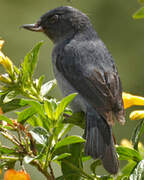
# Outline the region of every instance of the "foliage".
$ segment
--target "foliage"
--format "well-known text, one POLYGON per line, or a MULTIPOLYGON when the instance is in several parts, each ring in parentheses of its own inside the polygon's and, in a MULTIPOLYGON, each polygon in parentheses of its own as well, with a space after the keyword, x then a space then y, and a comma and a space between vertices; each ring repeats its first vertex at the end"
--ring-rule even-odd
POLYGON ((139 3, 143 6, 141 8, 136 11, 133 15, 133 18, 136 19, 143 19, 144 17, 144 0, 139 0, 139 3))
MULTIPOLYGON (((144 150, 143 145, 139 146, 139 140, 144 131, 144 126, 143 119, 136 127, 132 135, 132 143, 130 147, 126 147, 122 145, 116 147, 119 156, 119 160, 125 160, 128 162, 116 177, 109 175, 101 176, 97 174, 97 166, 101 165, 100 160, 92 160, 90 167, 91 173, 85 172, 83 168, 84 162, 92 158, 84 156, 84 144, 85 140, 81 137, 76 135, 67 135, 73 126, 78 126, 84 129, 85 125, 84 115, 82 112, 73 114, 72 113, 68 106, 77 94, 71 94, 59 101, 54 98, 49 96, 49 92, 56 86, 56 81, 54 80, 47 82, 43 84, 44 76, 42 76, 38 79, 33 78, 34 71, 38 60, 38 53, 43 42, 39 42, 25 57, 19 68, 14 65, 11 60, 0 51, 0 63, 5 68, 6 74, 0 74, 1 87, 0 88, 0 135, 11 142, 10 147, 0 143, 0 169, 8 168, 7 174, 14 176, 11 172, 19 176, 19 173, 14 170, 16 162, 20 162, 22 172, 28 174, 24 171, 23 162, 36 167, 48 180, 76 180, 85 179, 83 180, 105 179, 109 180, 116 179, 142 179, 144 170, 143 166, 144 150), (52 165, 53 162, 57 163, 61 169, 62 175, 56 178, 52 165), (19 110, 16 114, 16 118, 14 119, 8 117, 7 112, 14 112, 18 109, 19 110)), ((124 105, 128 107, 135 105, 144 105, 144 98, 123 93, 124 105)), ((3 41, 0 41, 0 48, 2 47, 3 41)), ((126 144, 130 143, 128 140, 126 144)))

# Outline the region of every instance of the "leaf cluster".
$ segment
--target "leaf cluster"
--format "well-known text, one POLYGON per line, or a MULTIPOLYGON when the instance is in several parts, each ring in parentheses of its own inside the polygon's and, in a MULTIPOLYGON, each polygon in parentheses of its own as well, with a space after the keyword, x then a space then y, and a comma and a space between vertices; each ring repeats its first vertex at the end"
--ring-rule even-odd
MULTIPOLYGON (((81 136, 67 136, 67 134, 74 125, 75 123, 84 128, 84 117, 83 113, 72 114, 71 110, 67 107, 77 94, 72 94, 64 98, 60 101, 58 101, 54 98, 49 96, 49 92, 56 86, 56 79, 43 84, 44 76, 42 76, 38 79, 33 78, 34 71, 38 60, 38 55, 42 42, 40 42, 27 54, 19 68, 18 68, 9 60, 8 66, 4 66, 7 73, 1 76, 6 78, 1 78, 0 106, 1 110, 0 119, 0 133, 3 137, 12 142, 13 145, 9 147, 1 144, 0 147, 0 168, 13 168, 18 160, 20 164, 27 163, 37 167, 37 169, 43 173, 47 179, 55 179, 53 169, 50 164, 54 162, 61 166, 62 176, 57 178, 58 179, 64 178, 67 179, 80 179, 80 177, 89 177, 89 175, 83 171, 82 164, 82 157, 84 156, 83 149, 83 144, 85 141, 81 136), (16 110, 20 109, 16 114, 18 118, 12 119, 2 114, 7 112, 16 110)), ((3 64, 6 64, 5 60, 3 64)))
POLYGON ((91 173, 88 174, 84 169, 84 163, 92 158, 84 156, 84 144, 85 140, 81 136, 69 135, 68 134, 73 126, 78 126, 83 129, 85 128, 85 116, 83 112, 76 113, 72 113, 68 106, 76 96, 77 94, 71 94, 59 101, 53 97, 49 97, 49 93, 56 85, 56 81, 54 80, 44 83, 44 75, 37 79, 33 78, 34 71, 38 60, 38 55, 42 42, 40 42, 27 54, 19 68, 14 65, 11 61, 8 66, 4 66, 7 73, 2 75, 1 83, 0 94, 0 106, 1 110, 0 119, 0 135, 12 143, 9 147, 1 143, 0 146, 0 168, 14 168, 17 161, 22 165, 24 161, 26 163, 36 167, 48 180, 79 180, 81 179, 86 180, 95 179, 110 180, 114 179, 118 180, 123 179, 138 180, 142 179, 144 170, 144 148, 139 149, 138 144, 141 136, 144 132, 144 120, 140 121, 140 122, 135 129, 132 135, 132 139, 133 149, 121 146, 117 146, 116 149, 119 156, 119 160, 125 160, 128 162, 125 166, 119 173, 116 178, 111 175, 97 175, 97 166, 101 165, 100 159, 91 161, 90 167, 91 173), (57 163, 61 170, 62 174, 56 179, 52 164, 57 163), (20 110, 16 114, 16 119, 10 118, 3 114, 11 111, 13 112, 18 109, 20 110))

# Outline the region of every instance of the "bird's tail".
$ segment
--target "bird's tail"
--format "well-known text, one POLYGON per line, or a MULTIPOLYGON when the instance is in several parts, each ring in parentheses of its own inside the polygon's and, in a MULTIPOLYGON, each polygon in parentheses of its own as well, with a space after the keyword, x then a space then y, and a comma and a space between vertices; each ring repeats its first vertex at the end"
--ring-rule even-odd
POLYGON ((116 174, 118 171, 119 167, 119 163, 115 148, 114 149, 114 144, 112 135, 112 131, 111 127, 107 124, 106 120, 97 113, 94 109, 90 108, 87 112, 86 123, 86 134, 85 153, 86 155, 90 155, 91 157, 95 159, 97 158, 101 159, 102 163, 104 167, 108 172, 112 174, 116 174))

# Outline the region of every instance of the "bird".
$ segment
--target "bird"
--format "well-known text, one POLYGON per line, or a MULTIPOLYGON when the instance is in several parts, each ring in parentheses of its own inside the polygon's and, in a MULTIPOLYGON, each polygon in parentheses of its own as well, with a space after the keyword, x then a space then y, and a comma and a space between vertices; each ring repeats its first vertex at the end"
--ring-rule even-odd
POLYGON ((112 132, 112 127, 116 119, 122 126, 125 122, 122 94, 122 87, 118 71, 113 58, 106 46, 95 30, 89 18, 86 14, 75 8, 70 6, 62 6, 54 9, 50 10, 40 17, 40 18, 35 24, 25 24, 21 27, 28 30, 38 32, 42 32, 53 42, 54 46, 52 52, 52 61, 54 74, 58 83, 58 85, 63 95, 66 96, 72 93, 78 93, 78 94, 71 104, 72 111, 77 112, 84 111, 86 119, 85 128, 85 138, 86 140, 84 148, 85 154, 90 156, 94 159, 100 159, 105 169, 111 174, 117 174, 119 170, 119 165, 118 156, 114 144, 114 138, 112 132))

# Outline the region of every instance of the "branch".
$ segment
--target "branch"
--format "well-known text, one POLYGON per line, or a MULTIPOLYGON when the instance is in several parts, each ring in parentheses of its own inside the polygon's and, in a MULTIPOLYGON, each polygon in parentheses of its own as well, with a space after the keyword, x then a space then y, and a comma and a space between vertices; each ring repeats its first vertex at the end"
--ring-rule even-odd
POLYGON ((48 180, 55 180, 53 179, 52 178, 48 172, 46 171, 48 170, 44 170, 42 167, 44 166, 37 161, 38 160, 33 160, 30 164, 36 167, 47 179, 48 180))
POLYGON ((49 162, 49 166, 51 177, 52 180, 56 180, 55 179, 54 175, 53 170, 50 163, 49 162))

